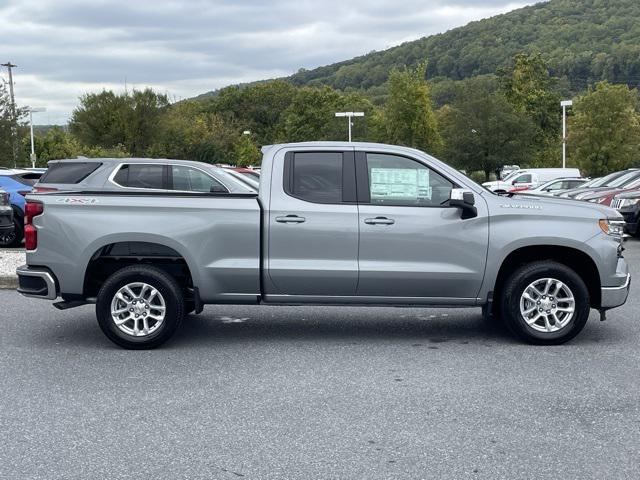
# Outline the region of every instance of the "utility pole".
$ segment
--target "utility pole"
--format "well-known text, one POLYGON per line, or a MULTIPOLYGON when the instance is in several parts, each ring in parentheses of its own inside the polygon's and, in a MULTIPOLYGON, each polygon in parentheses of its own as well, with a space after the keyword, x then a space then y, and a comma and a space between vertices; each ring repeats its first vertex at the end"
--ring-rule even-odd
POLYGON ((348 121, 348 141, 351 142, 352 140, 352 131, 351 131, 353 123, 352 120, 353 117, 362 117, 364 116, 364 112, 336 112, 335 115, 337 117, 346 117, 348 121))
POLYGON ((13 153, 14 167, 17 167, 18 146, 17 143, 17 122, 15 101, 14 92, 12 72, 12 68, 16 68, 18 65, 12 64, 9 60, 9 62, 0 65, 6 67, 8 71, 11 106, 11 110, 13 119, 12 134, 12 145, 13 153))
POLYGON ((28 109, 29 113, 30 131, 31 152, 30 159, 32 164, 32 168, 36 168, 36 163, 37 157, 36 157, 34 141, 33 120, 33 112, 43 112, 47 109, 43 107, 29 107, 28 109))

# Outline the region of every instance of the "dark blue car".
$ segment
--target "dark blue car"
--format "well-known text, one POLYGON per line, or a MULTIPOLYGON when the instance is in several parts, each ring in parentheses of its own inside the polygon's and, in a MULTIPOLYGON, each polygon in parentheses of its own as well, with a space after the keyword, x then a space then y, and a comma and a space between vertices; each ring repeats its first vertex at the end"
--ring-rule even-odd
POLYGON ((25 196, 32 191, 33 186, 40 176, 40 173, 23 171, 9 170, 0 170, 0 189, 8 193, 11 206, 13 210, 14 231, 13 233, 0 236, 0 246, 18 246, 22 243, 23 237, 25 196))

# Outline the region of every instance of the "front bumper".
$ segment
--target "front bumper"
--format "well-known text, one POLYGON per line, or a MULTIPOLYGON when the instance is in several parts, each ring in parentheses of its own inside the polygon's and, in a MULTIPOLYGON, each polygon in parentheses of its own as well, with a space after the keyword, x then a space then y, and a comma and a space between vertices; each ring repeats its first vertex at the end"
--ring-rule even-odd
POLYGON ((26 265, 21 265, 16 271, 19 282, 18 292, 24 296, 52 300, 56 299, 58 295, 57 283, 55 277, 51 271, 43 267, 30 267, 26 265))
POLYGON ((625 281, 621 286, 613 287, 601 287, 601 309, 611 309, 623 305, 626 301, 628 297, 630 289, 631 277, 630 273, 627 273, 625 281))
POLYGON ((632 234, 636 234, 638 230, 638 216, 635 211, 619 211, 622 215, 625 221, 625 229, 628 233, 632 234))

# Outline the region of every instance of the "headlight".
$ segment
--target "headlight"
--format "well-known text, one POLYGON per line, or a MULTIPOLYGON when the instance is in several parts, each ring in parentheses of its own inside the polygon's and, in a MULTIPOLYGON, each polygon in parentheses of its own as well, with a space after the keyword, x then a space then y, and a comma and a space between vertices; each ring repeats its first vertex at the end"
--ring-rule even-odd
POLYGON ((0 206, 8 206, 9 204, 9 194, 6 192, 0 192, 0 206))
POLYGON ((618 199, 618 204, 617 208, 621 208, 633 206, 639 203, 640 202, 640 198, 626 198, 624 199, 618 199))
POLYGON ((625 222, 622 220, 616 220, 602 219, 598 221, 601 229, 605 234, 617 237, 622 237, 624 233, 624 228, 625 222))

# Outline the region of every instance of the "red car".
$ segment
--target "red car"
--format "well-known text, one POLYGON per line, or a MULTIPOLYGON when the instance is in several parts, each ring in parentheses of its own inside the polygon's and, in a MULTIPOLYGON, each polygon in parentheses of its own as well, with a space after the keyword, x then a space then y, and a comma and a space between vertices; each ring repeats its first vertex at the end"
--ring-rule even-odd
POLYGON ((612 199, 618 194, 634 190, 640 189, 640 178, 638 178, 629 183, 628 183, 621 187, 597 191, 581 198, 582 200, 607 206, 611 206, 612 199))

